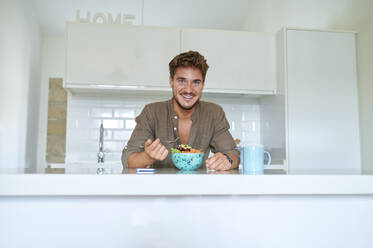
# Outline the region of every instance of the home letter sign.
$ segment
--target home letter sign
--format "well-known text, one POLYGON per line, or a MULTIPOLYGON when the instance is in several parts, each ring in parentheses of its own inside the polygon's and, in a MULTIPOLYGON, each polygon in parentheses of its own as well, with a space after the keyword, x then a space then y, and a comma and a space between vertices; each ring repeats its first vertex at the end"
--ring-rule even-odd
POLYGON ((100 12, 93 15, 92 20, 91 19, 91 15, 90 11, 88 11, 85 18, 81 18, 80 14, 80 10, 76 10, 76 22, 79 23, 90 23, 111 24, 119 24, 130 25, 134 24, 130 21, 136 19, 136 15, 126 14, 117 14, 115 18, 114 20, 113 17, 109 12, 106 16, 105 13, 100 12))

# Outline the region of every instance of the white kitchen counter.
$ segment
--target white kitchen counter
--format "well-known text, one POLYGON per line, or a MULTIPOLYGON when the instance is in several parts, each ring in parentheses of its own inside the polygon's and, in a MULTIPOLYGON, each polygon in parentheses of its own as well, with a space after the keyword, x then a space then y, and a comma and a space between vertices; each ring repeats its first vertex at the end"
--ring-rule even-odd
POLYGON ((314 174, 310 175, 287 175, 277 170, 266 171, 265 175, 245 175, 236 170, 225 172, 211 172, 199 171, 194 174, 181 174, 176 170, 158 170, 156 174, 137 174, 133 171, 123 173, 120 167, 106 169, 105 174, 96 174, 96 169, 79 168, 61 169, 47 169, 43 171, 28 171, 9 169, 0 169, 0 196, 154 196, 231 195, 324 195, 328 194, 343 195, 373 195, 373 175, 349 175, 345 174, 337 175, 314 174))
POLYGON ((196 174, 180 174, 175 170, 159 170, 159 174, 141 175, 131 172, 122 174, 122 170, 108 168, 105 174, 96 175, 96 168, 88 169, 74 167, 66 169, 50 169, 39 171, 0 169, 0 228, 1 232, 0 247, 36 247, 41 248, 54 247, 58 248, 71 247, 111 248, 124 247, 178 247, 182 248, 197 247, 285 247, 290 248, 337 247, 346 248, 350 247, 369 248, 373 246, 371 226, 373 218, 373 175, 299 175, 285 175, 278 171, 267 171, 267 175, 245 175, 235 171, 213 174, 200 171, 196 174))

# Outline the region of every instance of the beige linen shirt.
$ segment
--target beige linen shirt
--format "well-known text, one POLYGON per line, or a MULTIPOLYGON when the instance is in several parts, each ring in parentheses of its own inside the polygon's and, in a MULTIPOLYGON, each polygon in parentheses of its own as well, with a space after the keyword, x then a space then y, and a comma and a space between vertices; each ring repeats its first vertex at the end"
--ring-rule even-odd
MULTIPOLYGON (((181 143, 179 138, 177 142, 169 144, 167 141, 172 141, 179 137, 178 128, 178 117, 174 111, 172 99, 167 101, 152 103, 145 106, 141 113, 136 119, 136 126, 127 144, 124 148, 122 154, 122 162, 124 167, 128 169, 128 156, 134 152, 144 152, 144 142, 149 138, 152 140, 159 138, 162 144, 167 148, 169 152, 165 160, 161 161, 157 161, 150 167, 157 168, 174 168, 171 158, 171 148, 175 148, 181 143)), ((194 112, 191 117, 192 123, 189 138, 189 145, 204 152, 205 156, 202 168, 205 168, 205 160, 209 157, 210 149, 213 153, 217 152, 235 154, 239 160, 240 154, 232 137, 229 131, 230 127, 223 110, 219 105, 209 102, 199 101, 194 112)))

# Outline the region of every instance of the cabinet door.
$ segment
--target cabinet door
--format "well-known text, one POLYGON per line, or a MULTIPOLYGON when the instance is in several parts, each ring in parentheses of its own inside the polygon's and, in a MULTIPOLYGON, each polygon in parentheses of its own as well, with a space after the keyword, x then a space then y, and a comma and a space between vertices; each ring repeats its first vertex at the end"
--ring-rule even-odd
POLYGON ((275 36, 248 32, 199 29, 182 29, 181 51, 197 50, 205 57, 210 67, 207 73, 205 89, 233 89, 245 91, 260 91, 274 93, 276 87, 275 72, 275 36))
POLYGON ((150 86, 161 86, 168 87, 168 80, 169 76, 168 67, 168 63, 174 56, 180 52, 180 30, 176 28, 166 28, 135 26, 92 24, 69 24, 67 27, 67 57, 66 80, 68 84, 96 84, 150 86))
POLYGON ((338 173, 360 172, 360 155, 357 80, 355 42, 355 34, 351 33, 323 32, 295 30, 287 30, 287 67, 288 76, 287 89, 288 117, 289 167, 290 171, 308 171, 338 173))

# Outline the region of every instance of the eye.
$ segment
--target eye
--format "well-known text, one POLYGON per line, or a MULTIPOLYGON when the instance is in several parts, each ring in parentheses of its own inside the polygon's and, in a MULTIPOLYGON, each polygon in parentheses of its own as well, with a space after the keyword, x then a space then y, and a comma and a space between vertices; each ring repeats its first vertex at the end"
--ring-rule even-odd
POLYGON ((183 79, 177 79, 177 81, 178 83, 182 84, 186 81, 183 79))
POLYGON ((201 82, 200 80, 197 80, 193 81, 193 83, 194 86, 198 86, 202 83, 201 82))

